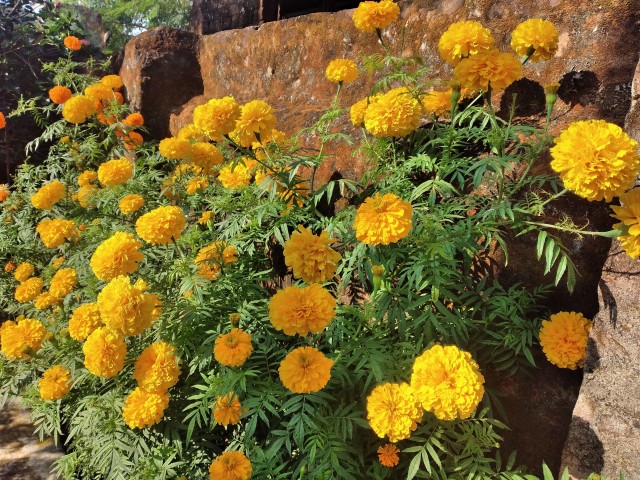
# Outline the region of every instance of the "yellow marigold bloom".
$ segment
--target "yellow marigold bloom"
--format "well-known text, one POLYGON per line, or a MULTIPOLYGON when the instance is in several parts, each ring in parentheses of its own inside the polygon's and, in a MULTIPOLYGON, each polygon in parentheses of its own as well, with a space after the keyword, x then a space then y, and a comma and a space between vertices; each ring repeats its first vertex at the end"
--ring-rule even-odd
POLYGON ((264 136, 269 135, 275 126, 277 121, 272 108, 269 104, 261 100, 254 100, 242 106, 240 116, 237 121, 235 129, 230 135, 239 145, 249 148, 256 140, 260 140, 264 136))
POLYGON ((191 151, 191 143, 187 140, 175 137, 169 137, 171 138, 166 138, 160 141, 158 148, 159 153, 166 158, 179 160, 185 158, 191 151))
POLYGON ((84 95, 76 95, 65 102, 62 112, 62 116, 70 123, 79 124, 83 123, 90 117, 95 114, 97 110, 96 105, 94 100, 84 95))
POLYGON ((38 383, 40 395, 43 400, 58 400, 64 397, 71 388, 71 376, 70 371, 60 365, 54 365, 45 371, 38 383))
POLYGON ((78 230, 75 223, 71 220, 59 219, 44 219, 37 225, 36 230, 45 246, 50 249, 62 245, 66 239, 72 239, 78 237, 78 230))
POLYGON ((207 136, 202 133, 194 124, 188 124, 181 128, 178 134, 178 138, 190 141, 199 142, 203 142, 207 140, 207 136))
POLYGON ((90 260, 90 266, 94 273, 100 280, 109 281, 118 276, 134 273, 138 269, 138 265, 145 257, 139 250, 142 245, 131 233, 125 232, 117 232, 99 245, 90 260))
POLYGON ((23 282, 17 287, 15 291, 14 296, 17 301, 21 303, 25 303, 34 300, 41 292, 44 286, 44 282, 42 278, 38 277, 31 277, 23 282))
POLYGON ((30 278, 34 274, 35 270, 34 265, 29 262, 22 262, 15 270, 14 277, 17 281, 21 283, 30 278))
POLYGON ((554 171, 558 172, 563 181, 565 187, 578 195, 591 201, 605 200, 610 203, 614 197, 621 195, 632 186, 640 167, 640 155, 638 155, 638 143, 632 139, 618 126, 601 120, 577 121, 569 125, 554 141, 556 145, 550 149, 552 157, 551 166, 554 171))
POLYGON ((138 282, 132 286, 130 277, 121 275, 114 278, 108 283, 98 295, 97 302, 102 320, 106 326, 123 336, 131 336, 140 334, 150 326, 155 318, 153 312, 158 303, 156 295, 144 293, 147 287, 138 282))
POLYGON ((96 202, 94 196, 98 191, 98 187, 90 184, 80 188, 76 194, 76 198, 78 202, 82 207, 87 209, 95 207, 96 202))
POLYGON ((65 259, 64 257, 59 257, 52 261, 52 265, 55 269, 59 269, 63 263, 64 263, 65 259))
POLYGON ((421 99, 422 104, 427 112, 437 117, 440 116, 446 116, 450 115, 452 107, 452 89, 445 91, 438 91, 432 90, 426 93, 421 99))
POLYGON ((623 248, 630 257, 634 259, 640 257, 640 190, 631 190, 620 196, 620 201, 623 206, 610 205, 614 212, 611 216, 620 221, 620 223, 615 224, 613 228, 620 229, 624 232, 618 236, 618 240, 623 248))
POLYGON ((383 0, 379 2, 369 1, 362 1, 354 12, 353 17, 354 24, 357 29, 364 32, 374 32, 378 29, 384 29, 397 20, 399 16, 400 10, 397 4, 390 0, 383 0))
POLYGON ((85 88, 84 92, 83 92, 86 97, 88 97, 97 102, 99 102, 103 105, 108 104, 116 98, 112 89, 100 83, 96 83, 85 88))
POLYGON ((325 387, 331 376, 330 371, 334 362, 328 358, 321 352, 315 348, 306 346, 307 347, 299 347, 291 351, 280 364, 279 371, 280 378, 284 386, 289 390, 295 393, 313 393, 319 391, 325 387))
POLYGON ((88 371, 94 375, 106 378, 110 378, 118 374, 123 367, 126 354, 126 345, 124 339, 112 330, 105 327, 101 327, 94 330, 87 338, 83 346, 83 352, 85 356, 84 364, 88 371))
POLYGON ((109 75, 101 77, 100 83, 113 90, 118 90, 123 87, 123 83, 121 77, 118 75, 113 74, 109 75))
POLYGON ((475 91, 479 90, 488 91, 489 84, 494 91, 503 89, 522 77, 522 65, 517 57, 510 53, 502 53, 496 50, 489 50, 464 59, 458 63, 454 70, 455 81, 465 88, 475 91))
POLYGON ((196 142, 191 145, 191 149, 186 158, 194 167, 195 171, 202 174, 209 175, 212 173, 214 167, 223 163, 224 163, 224 157, 217 147, 207 142, 196 142))
POLYGON ((290 239, 284 245, 285 264, 292 269, 295 277, 299 278, 308 283, 322 283, 328 281, 335 276, 337 265, 342 256, 329 246, 335 242, 329 237, 328 232, 322 231, 320 236, 313 235, 312 231, 299 224, 298 230, 292 234, 290 239))
POLYGON ((495 41, 490 31, 477 21, 462 21, 451 24, 441 37, 438 44, 438 49, 441 56, 447 63, 455 66, 464 58, 488 51, 493 49, 495 41))
POLYGON ((69 321, 68 328, 70 337, 78 341, 83 341, 98 328, 103 325, 97 303, 88 303, 79 306, 74 310, 69 321))
POLYGON ((198 223, 202 225, 206 225, 208 222, 212 220, 213 216, 213 212, 211 211, 204 211, 198 220, 198 223))
POLYGON ((543 321, 539 334, 541 347, 546 356, 551 363, 561 368, 566 368, 574 370, 582 366, 586 355, 586 347, 591 326, 591 322, 580 313, 574 312, 560 312, 551 316, 549 320, 543 321))
POLYGON ((328 65, 325 72, 326 78, 330 81, 336 83, 348 83, 354 81, 357 77, 358 73, 357 66, 352 60, 346 59, 333 59, 328 65))
POLYGON ((141 216, 136 223, 136 232, 146 242, 156 245, 160 244, 164 245, 180 238, 182 231, 186 225, 186 218, 181 208, 177 206, 161 206, 141 216))
POLYGON ((218 336, 215 342, 214 351, 214 356, 217 361, 223 365, 231 367, 237 367, 243 365, 251 354, 253 350, 251 342, 251 334, 245 332, 241 329, 237 328, 233 328, 229 333, 218 336))
POLYGON ((210 480, 249 480, 252 475, 252 466, 250 461, 242 452, 236 451, 229 451, 221 454, 213 461, 209 468, 210 476, 210 480))
POLYGON ((34 304, 34 308, 37 310, 43 310, 50 307, 59 304, 59 298, 49 292, 44 292, 36 297, 34 304))
POLYGON ((470 353, 463 351, 454 346, 448 346, 434 345, 415 360, 411 380, 411 386, 415 396, 420 402, 425 410, 432 412, 440 420, 466 419, 472 414, 484 396, 484 379, 470 353))
POLYGON ((391 444, 386 444, 386 445, 379 447, 377 451, 380 463, 386 467, 393 467, 399 464, 399 458, 398 454, 400 451, 395 445, 391 444))
POLYGON ((74 36, 66 36, 63 41, 63 44, 70 50, 76 51, 77 50, 81 49, 82 45, 81 41, 78 37, 74 36))
POLYGON ((51 294, 58 298, 64 297, 70 293, 77 284, 77 272, 72 268, 64 268, 57 271, 51 280, 49 290, 51 294))
POLYGON ((97 174, 98 174, 98 178, 103 187, 120 185, 131 179, 133 172, 133 164, 127 158, 121 158, 119 159, 111 160, 103 163, 99 166, 97 174))
POLYGON ((375 102, 379 98, 380 94, 376 94, 376 95, 368 97, 361 100, 352 105, 350 109, 350 117, 351 121, 354 126, 364 126, 364 121, 365 113, 367 109, 370 104, 375 102))
POLYGON ((371 427, 378 437, 383 438, 388 435, 390 442, 396 442, 410 437, 411 433, 417 428, 417 424, 421 421, 423 413, 419 402, 414 395, 410 386, 405 383, 385 383, 374 388, 367 398, 367 418, 371 427))
POLYGON ((400 87, 389 91, 379 96, 376 101, 369 104, 364 114, 364 124, 367 131, 376 137, 402 137, 408 135, 417 129, 420 123, 422 112, 419 102, 415 99, 410 91, 405 87, 400 87))
POLYGON ((253 170, 257 165, 257 161, 243 157, 244 166, 242 163, 237 163, 234 168, 233 164, 229 164, 221 169, 219 173, 218 180, 222 183, 223 187, 230 189, 237 189, 249 185, 253 174, 253 170))
POLYGON ((275 328, 282 331, 287 335, 306 335, 310 333, 316 334, 322 331, 331 321, 335 316, 336 301, 328 291, 320 285, 315 283, 305 287, 291 286, 279 291, 269 300, 269 318, 275 328))
POLYGON ((70 89, 64 86, 55 86, 49 90, 49 97, 53 103, 58 104, 63 104, 72 97, 72 93, 70 89))
POLYGON ((90 170, 85 170, 84 172, 80 174, 77 180, 78 185, 82 187, 87 186, 96 181, 98 177, 97 172, 90 170))
POLYGON ((222 136, 228 134, 234 130, 241 113, 240 107, 233 97, 227 96, 219 99, 211 99, 205 104, 195 108, 193 116, 193 123, 198 130, 213 140, 221 140, 222 136))
POLYGON ((47 329, 37 320, 24 318, 16 322, 7 322, 0 331, 0 341, 2 354, 7 358, 11 360, 27 359, 31 353, 37 352, 40 348, 42 343, 47 336, 47 329))
POLYGON ((355 217, 354 224, 357 240, 369 245, 386 245, 397 242, 408 235, 412 227, 412 207, 410 203, 404 201, 392 193, 381 195, 377 193, 372 197, 368 197, 358 209, 355 217))
POLYGON ((539 19, 529 19, 517 25, 512 34, 511 47, 517 54, 524 57, 532 47, 534 50, 530 58, 531 62, 537 62, 549 59, 554 56, 558 48, 559 37, 556 28, 550 21, 539 19))
POLYGON ((187 182, 186 191, 188 195, 192 195, 197 193, 209 187, 209 183, 206 177, 201 177, 197 176, 197 177, 192 178, 187 182))
POLYGON ((45 210, 50 210, 56 203, 65 198, 66 188, 64 184, 57 180, 55 180, 44 185, 32 195, 30 199, 33 206, 38 209, 45 210))
POLYGON ((174 386, 178 381, 181 372, 178 359, 176 355, 175 348, 167 342, 161 341, 157 341, 145 348, 136 361, 133 375, 137 382, 140 388, 148 392, 160 392, 165 391, 174 386))
POLYGON ((128 194, 119 201, 119 208, 122 213, 126 215, 130 215, 134 213, 144 206, 145 202, 143 197, 138 194, 128 194))
POLYGON ((145 391, 137 386, 127 397, 122 411, 124 420, 128 427, 132 429, 149 427, 160 422, 169 403, 169 396, 167 392, 163 391, 154 393, 145 391))
POLYGON ((237 396, 233 393, 229 393, 223 397, 219 395, 217 398, 213 415, 216 422, 221 425, 226 426, 231 425, 235 425, 239 422, 242 415, 242 408, 237 396))
POLYGON ((223 241, 219 241, 211 244, 199 250, 194 261, 198 268, 198 274, 206 277, 211 280, 218 278, 221 272, 221 268, 222 264, 237 263, 237 250, 232 246, 223 241))

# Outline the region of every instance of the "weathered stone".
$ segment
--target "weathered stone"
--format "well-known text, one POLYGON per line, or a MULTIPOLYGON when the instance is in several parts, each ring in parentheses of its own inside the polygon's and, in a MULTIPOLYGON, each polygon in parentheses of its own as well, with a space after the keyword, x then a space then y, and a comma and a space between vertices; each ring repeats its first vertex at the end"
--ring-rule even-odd
POLYGON ((604 268, 600 284, 599 295, 601 309, 594 320, 589 340, 584 368, 584 381, 573 413, 573 417, 562 458, 563 469, 566 465, 575 479, 583 479, 593 471, 604 474, 609 478, 618 478, 621 472, 629 479, 640 478, 640 381, 640 364, 640 304, 638 296, 640 289, 640 262, 629 258, 615 241, 604 268))
POLYGON ((631 88, 631 103, 630 108, 625 120, 625 131, 636 140, 640 142, 640 61, 639 61, 636 68, 631 88))
POLYGON ((214 1, 208 0, 194 0, 191 11, 190 20, 190 27, 191 31, 200 35, 205 35, 227 30, 247 27, 253 25, 258 25, 262 19, 262 0, 218 0, 214 1))
POLYGON ((197 55, 198 36, 190 33, 163 26, 148 31, 136 37, 127 44, 120 74, 126 88, 128 100, 133 110, 141 112, 145 119, 145 124, 154 138, 163 138, 169 135, 168 120, 170 114, 180 111, 183 104, 193 97, 202 93, 202 82, 197 55))

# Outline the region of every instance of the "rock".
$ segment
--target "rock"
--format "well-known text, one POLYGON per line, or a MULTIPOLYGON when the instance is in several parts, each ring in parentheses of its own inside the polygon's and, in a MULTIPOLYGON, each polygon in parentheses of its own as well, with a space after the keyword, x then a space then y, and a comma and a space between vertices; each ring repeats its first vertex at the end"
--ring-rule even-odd
POLYGON ((127 91, 127 97, 132 109, 141 113, 144 117, 146 126, 154 138, 159 139, 169 136, 168 123, 169 115, 180 111, 183 104, 193 97, 202 93, 203 89, 197 55, 198 35, 162 26, 150 30, 136 37, 127 43, 120 73, 127 91))
POLYGON ((627 479, 640 478, 640 381, 640 367, 637 362, 640 357, 640 303, 637 298, 640 287, 640 262, 629 258, 615 241, 604 268, 599 290, 600 310, 594 320, 589 340, 584 368, 584 379, 574 411, 562 458, 562 465, 568 467, 574 478, 584 479, 592 472, 603 474, 612 479, 617 479, 622 472, 627 479))
POLYGON ((190 20, 190 27, 191 31, 200 35, 205 35, 227 30, 247 27, 253 25, 258 25, 263 17, 262 6, 263 0, 218 0, 214 1, 208 0, 194 0, 191 11, 190 20))
POLYGON ((625 131, 633 138, 640 143, 640 62, 638 62, 635 72, 631 88, 631 103, 630 108, 625 120, 625 131))

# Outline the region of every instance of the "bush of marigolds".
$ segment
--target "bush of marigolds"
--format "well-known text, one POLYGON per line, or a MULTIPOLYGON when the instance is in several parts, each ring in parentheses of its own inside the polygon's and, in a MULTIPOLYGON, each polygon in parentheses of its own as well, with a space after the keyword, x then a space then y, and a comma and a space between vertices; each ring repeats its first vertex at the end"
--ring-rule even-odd
MULTIPOLYGON (((573 286, 576 271, 556 233, 561 230, 582 233, 577 226, 545 224, 539 220, 548 203, 569 191, 591 200, 622 201, 613 210, 617 230, 599 234, 619 237, 629 256, 640 255, 639 194, 630 189, 640 167, 636 144, 616 126, 597 119, 570 124, 555 140, 542 128, 514 124, 495 115, 490 96, 521 77, 527 62, 544 61, 555 53, 559 36, 550 21, 526 20, 512 33, 510 53, 497 50, 491 32, 475 21, 454 23, 441 37, 438 47, 442 59, 455 67, 449 90, 429 89, 420 59, 392 55, 380 32, 398 19, 398 5, 387 0, 362 3, 353 14, 355 28, 378 36, 382 53, 361 60, 335 59, 326 68, 327 83, 334 82, 337 96, 324 115, 300 135, 279 131, 276 110, 259 98, 240 106, 232 96, 213 99, 195 109, 192 123, 158 144, 144 140, 144 118, 123 104, 120 77, 87 78, 73 58, 83 42, 70 36, 65 41, 69 56, 48 67, 57 72, 46 107, 26 100, 1 123, 19 114, 34 113, 49 122, 45 133, 29 146, 53 142, 44 166, 23 165, 2 195, 0 246, 5 265, 0 284, 2 308, 11 319, 1 324, 1 394, 17 396, 32 410, 37 432, 63 443, 66 453, 55 464, 55 473, 66 479, 444 479, 535 479, 513 457, 500 459, 501 423, 483 373, 492 370, 507 376, 533 361, 531 348, 539 342, 550 361, 562 368, 581 368, 590 322, 580 312, 548 312, 541 306, 551 284, 530 291, 518 285, 505 288, 482 272, 482 260, 493 245, 505 246, 506 235, 538 234, 537 253, 556 280, 573 286), (327 150, 341 143, 369 162, 360 180, 314 181, 327 150), (381 80, 354 105, 341 105, 340 94, 357 76, 376 71, 381 80), (357 143, 335 128, 335 120, 345 114, 363 131, 363 140, 357 143), (552 167, 558 175, 532 173, 533 162, 551 145, 552 167), (339 193, 347 199, 343 209, 324 209, 339 193), (319 138, 320 148, 304 146, 308 137, 319 138)), ((547 86, 548 126, 558 85, 547 86)))

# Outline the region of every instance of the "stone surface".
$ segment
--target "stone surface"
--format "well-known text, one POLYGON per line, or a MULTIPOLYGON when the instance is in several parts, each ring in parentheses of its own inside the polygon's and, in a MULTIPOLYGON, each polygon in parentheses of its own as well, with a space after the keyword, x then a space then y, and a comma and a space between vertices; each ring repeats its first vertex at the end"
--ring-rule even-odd
POLYGON ((262 0, 194 0, 191 11, 190 20, 190 30, 200 35, 212 34, 221 31, 246 27, 259 24, 262 18, 262 0))
POLYGON ((625 120, 625 131, 638 142, 640 142, 640 61, 639 61, 636 68, 631 88, 631 103, 630 108, 625 120))
POLYGON ((24 409, 14 400, 6 404, 0 411, 0 478, 4 480, 54 480, 54 476, 51 472, 52 463, 61 456, 62 452, 57 448, 50 439, 40 443, 34 433, 34 428, 28 412, 24 409))
POLYGON ((583 479, 592 471, 604 474, 609 478, 617 479, 622 471, 627 479, 640 478, 640 373, 640 304, 638 296, 640 289, 640 262, 629 258, 615 241, 603 270, 599 293, 601 310, 595 318, 590 336, 584 368, 584 379, 574 411, 569 433, 562 457, 563 467, 568 466, 574 478, 583 479))

